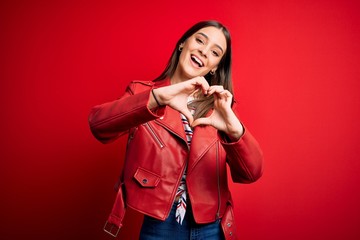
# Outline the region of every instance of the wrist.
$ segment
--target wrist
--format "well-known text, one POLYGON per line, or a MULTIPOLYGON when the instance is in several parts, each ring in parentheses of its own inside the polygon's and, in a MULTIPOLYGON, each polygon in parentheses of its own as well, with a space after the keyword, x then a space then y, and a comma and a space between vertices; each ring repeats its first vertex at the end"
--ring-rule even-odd
POLYGON ((158 107, 164 106, 164 104, 162 104, 159 100, 159 98, 155 92, 155 89, 152 89, 151 92, 154 99, 158 107))
POLYGON ((243 136, 244 132, 244 128, 240 122, 240 125, 237 127, 232 131, 227 132, 226 134, 230 140, 235 142, 237 141, 243 136))

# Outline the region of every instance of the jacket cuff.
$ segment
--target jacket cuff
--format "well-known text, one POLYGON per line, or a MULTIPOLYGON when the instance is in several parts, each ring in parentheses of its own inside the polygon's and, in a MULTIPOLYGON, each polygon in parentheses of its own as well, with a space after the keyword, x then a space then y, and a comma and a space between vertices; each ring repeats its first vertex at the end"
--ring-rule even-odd
POLYGON ((239 143, 243 137, 246 133, 246 129, 244 125, 241 122, 241 124, 243 128, 243 134, 238 138, 240 139, 235 140, 235 141, 231 139, 232 138, 225 133, 221 131, 218 131, 218 136, 222 144, 230 144, 228 145, 239 143))
MULTIPOLYGON (((151 114, 155 117, 158 118, 162 117, 165 113, 165 110, 167 105, 160 105, 162 106, 158 106, 152 109, 151 109, 147 107, 148 111, 151 114)), ((148 106, 148 104, 150 100, 150 94, 152 94, 152 89, 144 92, 148 93, 147 94, 147 102, 146 106, 148 106)))

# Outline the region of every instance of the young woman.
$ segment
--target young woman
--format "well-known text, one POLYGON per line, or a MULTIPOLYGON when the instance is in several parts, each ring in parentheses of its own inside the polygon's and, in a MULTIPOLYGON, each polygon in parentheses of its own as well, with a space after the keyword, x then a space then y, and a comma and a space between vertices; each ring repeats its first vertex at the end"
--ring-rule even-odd
POLYGON ((204 21, 194 25, 178 41, 166 68, 158 78, 152 81, 132 81, 123 96, 117 100, 96 106, 92 110, 89 117, 90 128, 95 137, 103 143, 111 142, 123 134, 128 133, 128 142, 124 167, 119 185, 117 197, 105 228, 109 233, 114 234, 112 226, 121 227, 126 205, 146 215, 140 233, 140 239, 236 239, 231 196, 228 186, 226 164, 230 167, 232 181, 239 183, 250 183, 256 181, 262 174, 262 152, 256 140, 240 121, 234 111, 231 75, 231 41, 229 31, 218 21, 204 21))

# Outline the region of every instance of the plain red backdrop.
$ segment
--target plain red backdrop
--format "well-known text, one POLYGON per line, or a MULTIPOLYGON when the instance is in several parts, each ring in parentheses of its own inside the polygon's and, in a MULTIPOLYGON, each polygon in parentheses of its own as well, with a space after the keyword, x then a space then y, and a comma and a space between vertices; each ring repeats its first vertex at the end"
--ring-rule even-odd
MULTIPOLYGON (((233 77, 235 84, 236 97, 240 103, 242 120, 258 139, 264 151, 266 163, 264 176, 256 183, 248 185, 231 185, 235 206, 236 217, 241 239, 359 239, 360 193, 357 185, 360 181, 360 149, 359 145, 360 127, 360 46, 360 4, 356 1, 315 0, 283 1, 158 1, 38 1, 7 0, 0 3, 0 65, 1 142, 0 147, 0 239, 112 239, 101 230, 111 208, 115 195, 113 188, 122 165, 125 146, 125 138, 108 145, 102 145, 93 138, 88 128, 87 117, 92 106, 115 99, 122 94, 127 84, 134 79, 153 79, 162 71, 177 40, 188 27, 200 20, 217 19, 229 27, 233 38, 233 77)), ((119 239, 137 239, 142 215, 129 210, 119 239)))

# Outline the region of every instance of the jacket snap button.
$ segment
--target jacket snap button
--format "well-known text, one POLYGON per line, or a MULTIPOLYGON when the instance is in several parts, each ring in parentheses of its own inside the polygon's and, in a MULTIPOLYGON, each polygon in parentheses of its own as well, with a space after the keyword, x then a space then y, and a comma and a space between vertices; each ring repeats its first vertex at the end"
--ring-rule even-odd
POLYGON ((145 178, 141 181, 145 184, 147 184, 148 180, 145 178))
POLYGON ((229 235, 232 236, 232 232, 229 232, 229 235))
POLYGON ((227 223, 227 227, 231 227, 231 223, 227 223))

